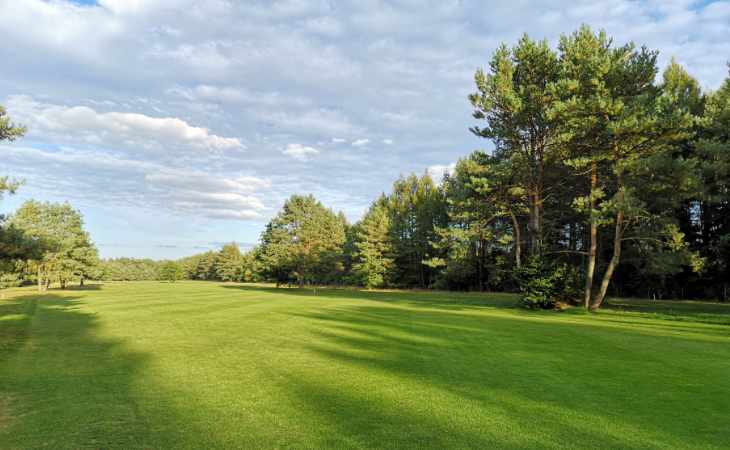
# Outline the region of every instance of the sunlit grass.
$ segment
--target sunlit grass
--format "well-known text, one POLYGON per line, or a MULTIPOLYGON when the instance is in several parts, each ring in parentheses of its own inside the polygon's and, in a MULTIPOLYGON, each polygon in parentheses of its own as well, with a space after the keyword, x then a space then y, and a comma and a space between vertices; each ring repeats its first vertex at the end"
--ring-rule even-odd
POLYGON ((263 286, 187 282, 110 284, 80 290, 52 291, 40 296, 28 289, 9 292, 0 303, 0 448, 569 448, 726 448, 730 438, 730 334, 728 305, 704 303, 665 303, 613 299, 612 308, 593 315, 577 310, 565 312, 533 312, 512 308, 517 298, 512 295, 382 291, 277 289, 263 286))

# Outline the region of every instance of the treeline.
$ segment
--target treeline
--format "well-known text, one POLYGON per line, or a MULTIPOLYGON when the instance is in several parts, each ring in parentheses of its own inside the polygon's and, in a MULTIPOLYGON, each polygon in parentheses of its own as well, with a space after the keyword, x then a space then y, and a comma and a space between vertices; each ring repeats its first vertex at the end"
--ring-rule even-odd
POLYGON ((362 220, 352 226, 311 197, 293 196, 267 227, 251 258, 259 277, 279 283, 352 283, 373 287, 430 287, 471 290, 521 290, 528 305, 548 307, 565 300, 598 309, 607 295, 727 299, 730 276, 730 79, 716 92, 703 92, 696 80, 674 61, 659 76, 656 52, 633 44, 618 46, 607 35, 584 28, 562 37, 557 49, 523 36, 513 47, 501 46, 494 54, 487 69, 476 72, 476 92, 469 97, 478 124, 470 130, 493 143, 493 151, 477 151, 459 161, 453 173, 437 185, 427 175, 403 177, 396 182, 391 193, 376 199, 362 220))
POLYGON ((180 259, 176 261, 129 258, 113 258, 101 260, 98 272, 99 280, 106 281, 140 281, 155 280, 174 281, 182 279, 193 280, 228 281, 248 282, 261 280, 256 273, 253 253, 242 253, 236 243, 225 244, 219 251, 210 251, 180 259))
MULTIPOLYGON (((550 308, 559 302, 579 303, 588 308, 599 308, 607 295, 665 298, 728 298, 730 283, 730 78, 716 91, 706 93, 689 73, 674 61, 659 75, 656 51, 630 44, 619 46, 604 33, 585 27, 561 38, 556 48, 524 36, 514 45, 497 48, 486 69, 475 73, 475 92, 469 96, 476 122, 470 132, 491 142, 491 151, 476 151, 458 161, 453 172, 436 182, 427 175, 400 177, 389 192, 378 197, 355 225, 311 196, 293 195, 264 229, 258 246, 243 254, 235 244, 177 261, 118 259, 94 263, 96 252, 70 206, 29 203, 3 225, 1 259, 27 278, 36 277, 40 287, 55 279, 86 278, 95 275, 109 280, 180 279, 235 281, 270 281, 280 284, 316 284, 468 290, 522 291, 525 305, 550 308), (20 235, 31 236, 32 247, 20 235)), ((0 111, 0 139, 13 139, 23 133, 0 111)), ((0 191, 14 189, 12 181, 2 177, 0 191)))

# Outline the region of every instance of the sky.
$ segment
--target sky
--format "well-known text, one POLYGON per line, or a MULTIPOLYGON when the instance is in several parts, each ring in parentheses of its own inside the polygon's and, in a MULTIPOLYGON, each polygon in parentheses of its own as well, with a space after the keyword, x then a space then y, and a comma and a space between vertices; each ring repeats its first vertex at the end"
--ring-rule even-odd
POLYGON ((472 150, 489 148, 489 143, 470 134, 468 127, 475 125, 467 95, 474 91, 473 72, 487 65, 491 54, 501 42, 514 43, 522 33, 553 43, 584 23, 607 31, 619 43, 632 41, 660 51, 660 67, 674 57, 708 89, 717 88, 728 73, 726 63, 730 56, 730 1, 499 1, 260 0, 0 0, 0 59, 0 101, 14 120, 29 127, 24 139, 0 145, 0 173, 26 180, 19 192, 0 201, 0 212, 9 213, 26 200, 68 201, 80 211, 103 257, 175 258, 219 247, 233 240, 245 248, 255 244, 266 223, 292 194, 311 194, 355 222, 373 200, 402 174, 430 172, 437 178, 472 150))

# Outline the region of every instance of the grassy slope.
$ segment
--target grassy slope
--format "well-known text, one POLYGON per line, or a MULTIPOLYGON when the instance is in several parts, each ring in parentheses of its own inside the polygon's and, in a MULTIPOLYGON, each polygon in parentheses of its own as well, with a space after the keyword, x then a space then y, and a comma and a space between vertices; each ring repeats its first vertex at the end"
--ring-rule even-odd
POLYGON ((651 309, 651 313, 608 311, 593 315, 571 312, 531 312, 508 308, 515 299, 505 295, 336 291, 303 291, 198 282, 177 284, 147 283, 106 285, 99 289, 52 291, 42 297, 21 289, 0 302, 0 448, 484 448, 722 448, 730 444, 730 309, 727 305, 622 303, 623 309, 651 309))

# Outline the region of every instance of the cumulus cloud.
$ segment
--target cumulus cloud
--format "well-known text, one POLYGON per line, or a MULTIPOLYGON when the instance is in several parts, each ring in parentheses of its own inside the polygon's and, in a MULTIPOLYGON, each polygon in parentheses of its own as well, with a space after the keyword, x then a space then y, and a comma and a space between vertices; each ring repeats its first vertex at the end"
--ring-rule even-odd
POLYGON ((282 152, 282 153, 300 161, 306 161, 312 156, 319 154, 321 152, 317 149, 309 146, 305 146, 301 144, 293 143, 295 144, 288 144, 286 148, 282 152))
MULTIPOLYGON (((727 75, 726 60, 730 50, 730 9, 727 2, 620 0, 610 2, 545 0, 490 4, 489 14, 483 14, 483 4, 474 0, 433 2, 424 8, 413 8, 413 1, 387 2, 296 0, 239 2, 223 0, 99 0, 90 3, 73 0, 0 1, 0 31, 6 45, 0 47, 0 59, 7 61, 0 84, 0 102, 9 107, 13 119, 29 126, 28 136, 2 153, 0 166, 29 179, 24 191, 60 192, 87 203, 133 205, 172 212, 193 222, 198 217, 267 218, 291 192, 312 192, 328 204, 357 218, 358 209, 390 186, 400 173, 421 172, 429 163, 454 161, 476 148, 491 148, 489 143, 468 133, 475 122, 466 96, 474 90, 473 71, 487 65, 491 53, 502 41, 512 45, 524 31, 555 46, 561 33, 570 32, 583 23, 605 29, 620 45, 631 40, 660 51, 660 69, 673 55, 707 88, 717 88, 727 75), (303 160, 317 158, 317 173, 303 169, 302 164, 281 164, 282 157, 303 160), (350 147, 364 151, 325 151, 350 147), (32 97, 10 96, 32 92, 32 97)), ((260 230, 251 225, 246 236, 234 234, 249 225, 236 223, 234 228, 197 230, 196 238, 211 241, 230 236, 253 242, 260 230)), ((428 169, 437 181, 454 165, 438 164, 428 169)))
POLYGON ((272 187, 271 180, 248 175, 230 175, 168 166, 148 161, 141 161, 109 155, 99 155, 87 150, 65 148, 55 151, 26 147, 5 145, 0 147, 6 163, 15 173, 27 179, 26 187, 48 193, 61 192, 70 198, 84 197, 105 204, 114 204, 118 207, 140 207, 178 214, 187 214, 214 219, 244 220, 260 218, 267 208, 260 196, 267 194, 272 187), (83 178, 75 179, 74 174, 79 171, 85 174, 83 178), (50 172, 57 176, 49 177, 50 172), (73 180, 70 186, 67 180, 73 180))
POLYGON ((214 151, 236 149, 241 149, 245 147, 238 138, 222 137, 211 133, 208 129, 191 125, 182 119, 171 117, 159 118, 137 113, 115 112, 99 112, 87 106, 66 106, 42 103, 29 96, 17 95, 10 97, 7 102, 8 110, 18 121, 27 125, 31 133, 59 137, 70 140, 81 139, 89 143, 113 146, 139 147, 147 149, 164 149, 168 147, 185 147, 200 150, 214 151))

